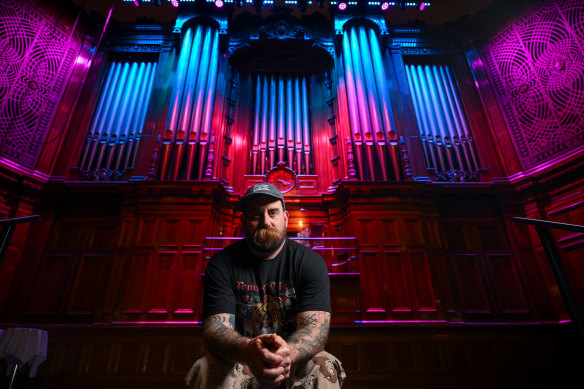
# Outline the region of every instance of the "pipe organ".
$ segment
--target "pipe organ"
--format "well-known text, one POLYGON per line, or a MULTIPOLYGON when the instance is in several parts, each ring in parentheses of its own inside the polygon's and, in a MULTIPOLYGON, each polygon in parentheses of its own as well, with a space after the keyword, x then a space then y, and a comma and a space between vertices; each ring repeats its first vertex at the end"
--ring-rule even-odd
MULTIPOLYGON (((54 334, 40 387, 126 387, 129 381, 139 386, 176 387, 191 366, 201 339, 203 273, 208 260, 220 249, 245 233, 235 206, 250 185, 262 182, 280 183, 289 215, 287 233, 321 254, 329 269, 333 328, 328 348, 344 362, 352 387, 453 387, 478 382, 488 386, 542 384, 541 376, 565 377, 555 366, 579 366, 569 318, 535 229, 513 222, 515 215, 579 225, 584 219, 584 55, 581 43, 581 0, 535 2, 525 14, 500 16, 511 9, 497 3, 445 27, 395 21, 394 16, 407 15, 397 2, 386 11, 359 0, 342 11, 332 2, 277 2, 224 1, 222 9, 207 1, 142 1, 116 1, 109 26, 88 20, 79 1, 0 1, 0 219, 40 214, 41 222, 17 226, 0 263, 0 307, 5 325, 44 325, 54 334), (119 22, 120 8, 137 16, 134 23, 119 22), (144 11, 164 13, 167 21, 146 19, 144 11), (489 26, 489 32, 474 34, 482 26, 489 26), (459 28, 468 35, 451 35, 459 28)), ((553 232, 579 301, 584 301, 584 234, 553 232)), ((425 12, 400 2, 421 18, 444 5, 436 0, 425 12)))
POLYGON ((150 62, 122 62, 114 61, 109 66, 97 107, 89 127, 87 139, 84 146, 79 164, 81 170, 86 172, 102 170, 111 171, 123 171, 127 168, 134 166, 136 155, 139 147, 148 106, 152 90, 153 79, 156 72, 156 63, 150 62))
POLYGON ((423 148, 427 167, 439 173, 447 171, 459 170, 469 173, 478 172, 480 165, 476 153, 472 135, 463 109, 452 73, 449 67, 444 64, 406 64, 405 69, 412 96, 416 119, 419 127, 419 133, 423 148))

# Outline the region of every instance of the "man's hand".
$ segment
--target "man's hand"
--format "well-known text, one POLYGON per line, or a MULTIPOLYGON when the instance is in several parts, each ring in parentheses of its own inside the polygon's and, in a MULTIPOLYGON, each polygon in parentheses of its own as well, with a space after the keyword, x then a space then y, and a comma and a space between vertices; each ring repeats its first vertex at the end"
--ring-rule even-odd
POLYGON ((246 361, 259 384, 264 388, 269 389, 275 388, 281 383, 289 378, 291 365, 290 350, 286 342, 279 336, 275 334, 268 334, 256 337, 251 340, 248 347, 248 352, 246 356, 246 361))

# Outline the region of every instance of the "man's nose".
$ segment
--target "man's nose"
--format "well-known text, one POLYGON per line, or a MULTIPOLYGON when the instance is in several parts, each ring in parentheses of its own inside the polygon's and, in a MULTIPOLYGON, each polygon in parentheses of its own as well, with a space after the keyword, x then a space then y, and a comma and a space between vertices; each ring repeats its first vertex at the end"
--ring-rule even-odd
POLYGON ((270 224, 270 219, 267 212, 268 211, 261 213, 260 220, 260 224, 264 226, 269 226, 270 224))

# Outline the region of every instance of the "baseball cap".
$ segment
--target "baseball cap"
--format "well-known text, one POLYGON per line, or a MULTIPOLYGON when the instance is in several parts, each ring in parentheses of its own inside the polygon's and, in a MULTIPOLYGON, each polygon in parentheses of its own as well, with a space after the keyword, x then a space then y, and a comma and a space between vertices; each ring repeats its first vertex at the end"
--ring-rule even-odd
POLYGON ((237 210, 244 212, 246 208, 249 201, 254 198, 261 195, 265 195, 270 196, 281 201, 283 209, 285 209, 284 197, 280 190, 276 188, 273 184, 267 183, 259 183, 250 187, 240 200, 237 206, 237 210))

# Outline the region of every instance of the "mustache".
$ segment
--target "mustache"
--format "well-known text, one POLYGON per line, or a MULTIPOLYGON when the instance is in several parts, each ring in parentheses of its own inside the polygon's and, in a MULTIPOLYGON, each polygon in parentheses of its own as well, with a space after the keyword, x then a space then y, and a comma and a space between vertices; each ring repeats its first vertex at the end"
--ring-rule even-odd
POLYGON ((264 227, 256 230, 254 234, 254 242, 259 245, 262 245, 267 243, 275 239, 278 239, 279 237, 278 231, 276 229, 269 227, 264 227))

